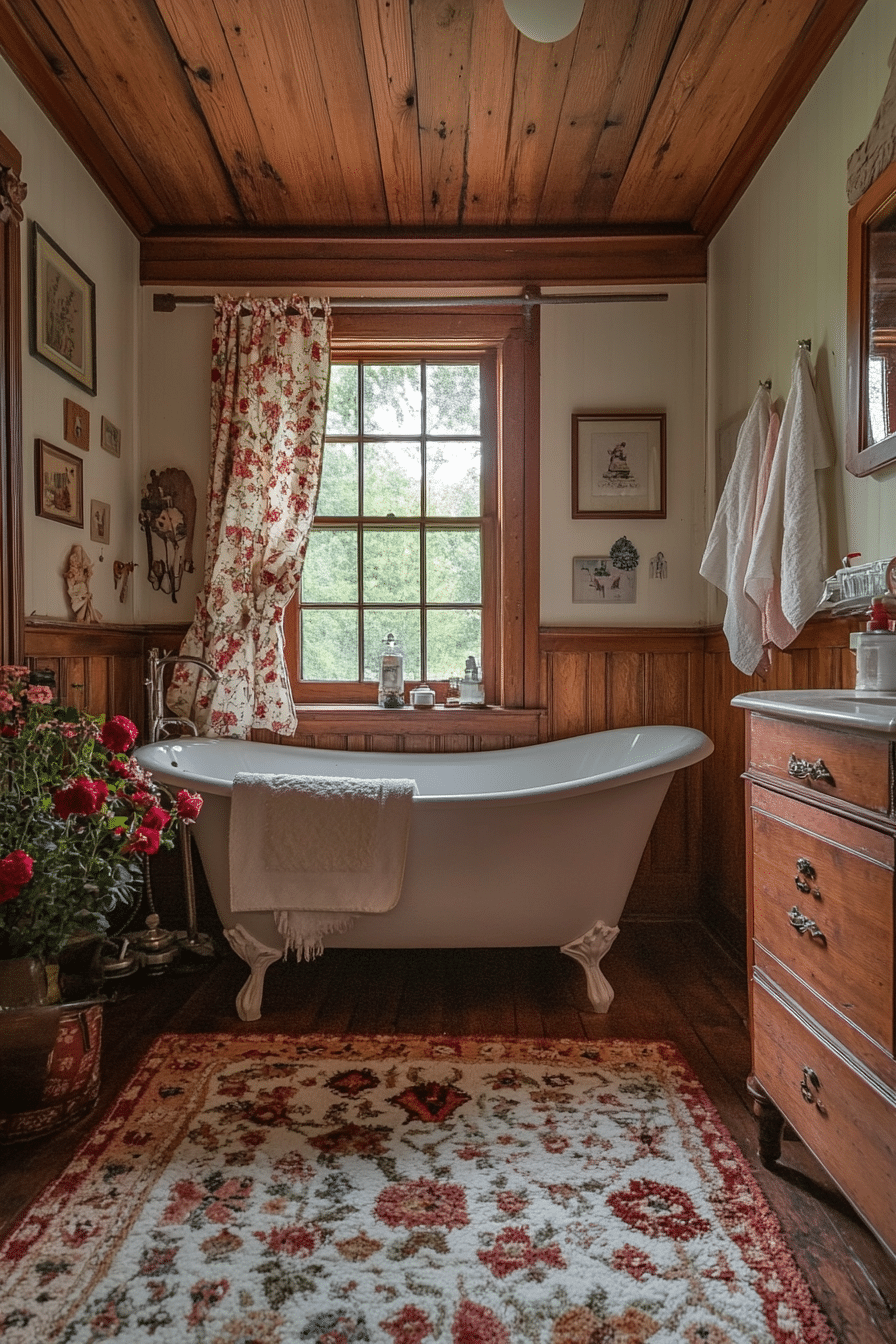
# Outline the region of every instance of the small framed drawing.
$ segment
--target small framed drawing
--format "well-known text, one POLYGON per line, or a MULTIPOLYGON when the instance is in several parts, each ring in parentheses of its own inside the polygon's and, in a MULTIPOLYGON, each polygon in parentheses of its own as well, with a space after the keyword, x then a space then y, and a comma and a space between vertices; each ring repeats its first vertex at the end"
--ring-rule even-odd
POLYGON ((96 395, 96 317, 95 286, 87 276, 49 237, 34 221, 31 236, 31 352, 33 356, 84 389, 91 395, 96 395))
POLYGON ((120 458, 121 450, 121 430, 107 418, 103 416, 101 420, 101 445, 108 453, 120 458))
POLYGON ((666 416, 661 412, 603 413, 572 414, 572 518, 666 518, 666 416))
POLYGON ((64 401, 64 423, 63 436, 65 440, 84 451, 89 451, 89 412, 83 407, 66 397, 64 401))
POLYGON ((83 460, 42 440, 38 439, 36 443, 36 512, 38 516, 83 528, 83 460))
POLYGON ((634 569, 619 569, 610 556, 575 557, 573 561, 573 602, 601 603, 605 604, 632 603, 636 602, 636 575, 634 569))
POLYGON ((90 502, 90 539, 102 545, 108 544, 110 531, 110 504, 93 499, 90 502))

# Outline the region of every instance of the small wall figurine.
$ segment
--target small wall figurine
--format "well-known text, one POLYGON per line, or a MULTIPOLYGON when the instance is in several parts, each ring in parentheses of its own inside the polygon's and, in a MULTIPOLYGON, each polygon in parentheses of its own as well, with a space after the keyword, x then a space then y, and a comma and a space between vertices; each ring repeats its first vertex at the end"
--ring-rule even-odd
POLYGON ((160 472, 151 471, 142 496, 139 521, 145 532, 147 545, 148 578, 155 589, 171 595, 172 601, 176 601, 184 571, 193 572, 193 541, 196 513, 196 499, 193 486, 187 473, 181 469, 168 468, 160 472))
POLYGON ((113 562, 113 573, 114 585, 117 590, 120 581, 121 587, 119 598, 120 603, 124 603, 126 599, 129 577, 136 567, 135 562, 123 562, 117 560, 113 562))
POLYGON ((102 622, 102 615, 94 607, 89 585, 94 571, 89 557, 81 545, 76 545, 71 548, 64 574, 69 599, 76 621, 85 623, 102 622))

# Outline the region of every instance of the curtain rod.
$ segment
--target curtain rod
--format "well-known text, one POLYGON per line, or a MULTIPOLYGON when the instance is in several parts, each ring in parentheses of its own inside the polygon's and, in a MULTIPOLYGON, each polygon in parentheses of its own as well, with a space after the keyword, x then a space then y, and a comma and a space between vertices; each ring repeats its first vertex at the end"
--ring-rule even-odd
MULTIPOLYGON (((541 295, 526 291, 522 295, 414 298, 410 297, 357 299, 337 297, 328 300, 330 308, 374 309, 378 308, 389 309, 407 307, 458 307, 519 305, 527 310, 537 306, 549 304, 641 302, 666 302, 669 294, 661 292, 647 293, 575 294, 541 295)), ((184 305, 213 305, 216 299, 214 295, 177 295, 170 293, 153 295, 153 312, 173 312, 176 307, 184 305)))

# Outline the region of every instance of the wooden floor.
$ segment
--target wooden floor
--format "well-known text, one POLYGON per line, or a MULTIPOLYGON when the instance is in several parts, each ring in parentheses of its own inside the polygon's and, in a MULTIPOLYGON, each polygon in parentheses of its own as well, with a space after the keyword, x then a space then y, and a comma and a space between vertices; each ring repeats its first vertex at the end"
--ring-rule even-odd
MULTIPOLYGON (((234 1014, 234 997, 245 977, 245 967, 231 955, 152 980, 119 982, 118 998, 105 1008, 102 1107, 112 1099, 153 1037, 161 1031, 218 1032, 456 1034, 588 1039, 613 1037, 672 1040, 681 1049, 746 1156, 818 1301, 842 1344, 896 1343, 896 1263, 878 1244, 797 1140, 787 1141, 779 1170, 768 1173, 757 1161, 755 1124, 744 1084, 750 1067, 745 976, 739 965, 698 924, 626 924, 603 966, 616 991, 616 1000, 605 1017, 590 1012, 581 968, 555 949, 410 951, 328 951, 312 965, 275 964, 267 974, 263 1019, 257 1023, 241 1023, 234 1014)), ((5 1230, 50 1179, 59 1173, 95 1121, 96 1112, 64 1135, 0 1150, 0 1230, 5 1230)))

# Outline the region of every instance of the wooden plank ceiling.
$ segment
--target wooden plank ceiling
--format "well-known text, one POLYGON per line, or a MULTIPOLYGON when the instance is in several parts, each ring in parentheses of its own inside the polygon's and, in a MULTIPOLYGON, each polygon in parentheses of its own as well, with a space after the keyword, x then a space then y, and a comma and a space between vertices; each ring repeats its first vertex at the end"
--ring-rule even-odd
POLYGON ((551 239, 665 238, 667 251, 707 238, 718 227, 850 24, 864 0, 586 0, 580 25, 570 36, 553 45, 534 43, 517 33, 499 0, 0 0, 0 49, 143 241, 145 257, 169 255, 192 239, 197 260, 208 247, 271 248, 271 240, 312 238, 392 242, 551 239))

